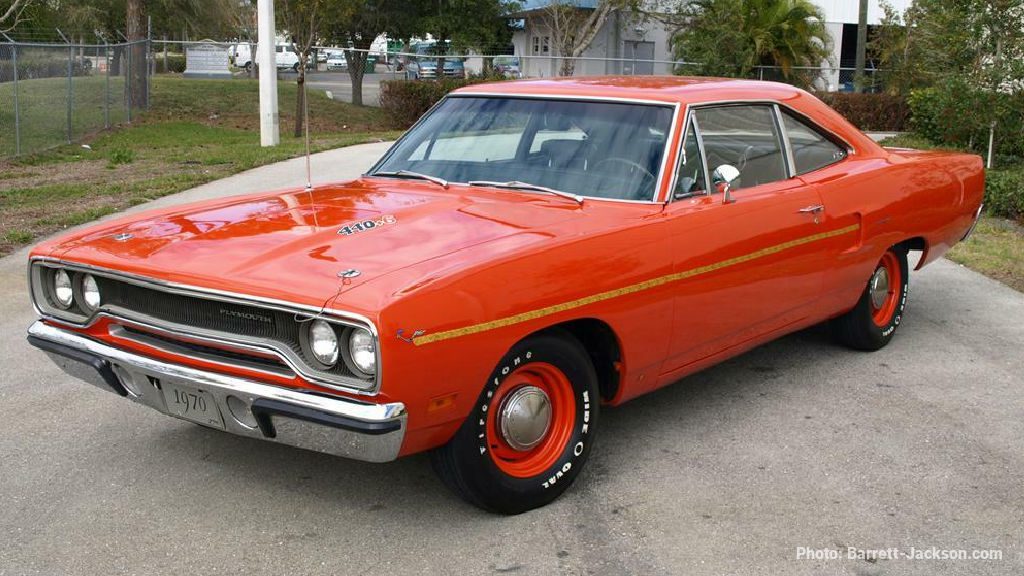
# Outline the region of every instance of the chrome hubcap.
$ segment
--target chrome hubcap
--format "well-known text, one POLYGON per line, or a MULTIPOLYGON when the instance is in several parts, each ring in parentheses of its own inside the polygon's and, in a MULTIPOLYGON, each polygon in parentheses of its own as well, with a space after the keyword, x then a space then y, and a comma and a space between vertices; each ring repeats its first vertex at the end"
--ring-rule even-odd
POLYGON ((523 386, 510 394, 503 402, 499 416, 499 423, 502 436, 509 446, 516 450, 523 451, 529 450, 541 442, 545 436, 551 423, 551 403, 547 394, 540 388, 533 386, 523 386))
POLYGON ((873 307, 876 309, 882 308, 888 298, 890 285, 889 280, 889 275, 885 267, 880 267, 875 272, 870 283, 870 294, 873 307))

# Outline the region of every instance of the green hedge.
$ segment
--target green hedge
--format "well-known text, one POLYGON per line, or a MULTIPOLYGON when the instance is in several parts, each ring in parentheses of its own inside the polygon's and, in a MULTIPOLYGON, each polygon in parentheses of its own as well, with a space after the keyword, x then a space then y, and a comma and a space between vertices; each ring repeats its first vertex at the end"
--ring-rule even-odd
POLYGON ((182 54, 169 54, 167 57, 167 65, 165 70, 164 63, 164 59, 162 53, 155 53, 153 56, 155 60, 156 73, 183 73, 186 68, 186 57, 182 54))
POLYGON ((985 205, 989 214, 1009 218, 1020 221, 1024 220, 1024 167, 1017 167, 1016 169, 992 170, 986 174, 985 205))
MULTIPOLYGON (((59 77, 66 77, 68 73, 68 60, 66 56, 57 57, 19 56, 17 63, 18 80, 59 77)), ((12 60, 0 60, 0 82, 8 82, 14 80, 14 66, 12 60)), ((72 66, 72 75, 77 76, 87 75, 91 68, 91 62, 74 59, 72 66)))
POLYGON ((414 123, 437 102, 450 92, 461 87, 482 82, 493 81, 493 79, 475 79, 466 79, 418 80, 414 81, 398 80, 384 81, 380 82, 380 102, 382 109, 387 112, 390 120, 396 128, 405 129, 409 127, 414 123))
POLYGON ((909 128, 910 108, 905 98, 901 96, 878 93, 837 93, 822 93, 816 94, 819 98, 842 115, 849 121, 863 131, 903 132, 909 128))

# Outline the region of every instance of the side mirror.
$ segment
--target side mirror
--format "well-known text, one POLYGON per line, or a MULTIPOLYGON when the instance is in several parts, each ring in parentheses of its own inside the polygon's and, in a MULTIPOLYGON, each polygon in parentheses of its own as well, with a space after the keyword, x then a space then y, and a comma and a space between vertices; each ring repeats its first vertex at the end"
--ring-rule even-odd
POLYGON ((740 170, 730 164, 724 164, 717 167, 711 175, 712 181, 715 186, 717 191, 724 194, 723 203, 726 204, 734 202, 731 196, 731 185, 740 175, 740 170))

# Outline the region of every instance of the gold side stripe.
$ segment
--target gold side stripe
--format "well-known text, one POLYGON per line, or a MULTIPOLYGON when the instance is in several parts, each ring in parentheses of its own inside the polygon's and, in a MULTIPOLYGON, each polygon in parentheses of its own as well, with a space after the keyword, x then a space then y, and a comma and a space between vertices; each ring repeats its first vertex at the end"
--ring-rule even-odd
POLYGON ((667 284, 778 253, 791 248, 856 231, 861 227, 858 223, 846 227, 801 238, 772 246, 747 254, 700 267, 655 278, 621 288, 592 295, 560 304, 522 313, 492 321, 431 334, 426 334, 413 338, 414 345, 422 345, 492 330, 529 321, 614 298, 647 290, 667 284))

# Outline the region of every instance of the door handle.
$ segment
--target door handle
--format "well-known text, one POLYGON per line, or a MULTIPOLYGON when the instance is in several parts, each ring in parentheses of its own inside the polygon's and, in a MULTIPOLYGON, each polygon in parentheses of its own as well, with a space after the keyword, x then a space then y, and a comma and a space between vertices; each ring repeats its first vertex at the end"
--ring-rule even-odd
POLYGON ((818 213, 824 211, 824 206, 819 204, 820 205, 814 205, 801 208, 797 211, 800 213, 818 213))

